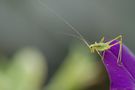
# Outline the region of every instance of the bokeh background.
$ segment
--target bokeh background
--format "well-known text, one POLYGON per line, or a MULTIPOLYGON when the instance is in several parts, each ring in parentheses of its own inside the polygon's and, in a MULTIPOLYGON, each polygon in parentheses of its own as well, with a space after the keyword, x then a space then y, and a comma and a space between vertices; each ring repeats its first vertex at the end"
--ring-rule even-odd
POLYGON ((1 61, 2 65, 1 70, 0 83, 6 82, 1 85, 2 89, 0 90, 40 90, 44 87, 44 90, 109 90, 109 82, 107 74, 105 69, 99 57, 94 54, 91 54, 88 48, 80 41, 73 37, 63 34, 66 33, 75 34, 70 27, 63 22, 58 16, 62 17, 77 29, 86 39, 90 44, 96 41, 99 41, 102 36, 105 36, 106 39, 109 40, 121 34, 123 35, 123 40, 126 45, 135 53, 135 44, 134 40, 135 26, 135 0, 0 0, 0 45, 1 61), (38 87, 34 89, 30 87, 36 86, 38 87), (21 69, 16 70, 20 65, 21 69), (27 82, 28 86, 23 84, 27 82), (33 76, 30 80, 27 79, 33 76), (17 85, 18 81, 21 84, 17 85), (32 69, 26 69, 26 67, 30 68, 32 69), (24 47, 26 49, 20 49, 24 47), (29 75, 28 72, 32 72, 29 75), (14 85, 10 84, 14 82, 14 85), (18 79, 14 80, 18 77, 18 79), (31 81, 35 79, 35 81, 31 81))

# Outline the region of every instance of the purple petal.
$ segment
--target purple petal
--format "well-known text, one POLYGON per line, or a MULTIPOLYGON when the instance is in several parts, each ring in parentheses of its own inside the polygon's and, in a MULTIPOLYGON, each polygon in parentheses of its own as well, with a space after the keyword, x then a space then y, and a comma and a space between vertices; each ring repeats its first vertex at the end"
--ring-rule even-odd
POLYGON ((110 50, 105 51, 104 60, 104 64, 106 68, 109 75, 110 81, 110 90, 135 90, 135 68, 134 70, 135 66, 135 57, 131 51, 124 45, 123 44, 122 51, 122 65, 120 65, 117 63, 117 59, 119 51, 119 45, 117 45, 113 46, 110 50))

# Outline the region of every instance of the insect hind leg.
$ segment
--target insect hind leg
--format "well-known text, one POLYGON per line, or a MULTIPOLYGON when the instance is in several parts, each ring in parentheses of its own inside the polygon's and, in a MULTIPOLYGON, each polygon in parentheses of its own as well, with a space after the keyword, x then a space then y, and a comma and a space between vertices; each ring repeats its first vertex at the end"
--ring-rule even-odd
POLYGON ((109 44, 116 40, 118 40, 122 42, 122 35, 120 35, 115 38, 107 42, 109 44))
POLYGON ((114 46, 119 44, 120 45, 119 50, 117 61, 118 64, 121 64, 122 63, 121 58, 122 60, 122 41, 119 41, 115 43, 111 45, 110 44, 110 48, 114 46))
POLYGON ((114 46, 118 44, 120 44, 120 46, 119 50, 117 63, 121 63, 122 53, 122 35, 120 35, 118 36, 110 41, 109 41, 105 43, 110 44, 114 41, 117 40, 119 41, 114 43, 115 44, 110 45, 110 47, 114 46))

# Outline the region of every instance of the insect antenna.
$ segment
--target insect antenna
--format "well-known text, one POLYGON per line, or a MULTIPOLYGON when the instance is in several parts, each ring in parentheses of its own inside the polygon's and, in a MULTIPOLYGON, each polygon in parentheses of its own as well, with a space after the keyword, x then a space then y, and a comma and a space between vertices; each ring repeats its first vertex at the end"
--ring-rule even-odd
MULTIPOLYGON (((66 25, 69 26, 78 36, 72 35, 72 36, 76 37, 80 39, 89 47, 89 45, 88 42, 85 40, 85 38, 80 34, 80 32, 76 29, 66 20, 62 16, 49 7, 48 7, 48 5, 44 3, 42 3, 41 0, 38 1, 41 3, 43 6, 45 6, 49 11, 52 12, 53 14, 56 15, 60 20, 62 20, 66 25), (79 36, 79 37, 78 37, 79 36)), ((70 36, 71 36, 71 35, 70 36)))
POLYGON ((69 33, 61 33, 61 34, 73 37, 82 41, 82 37, 81 39, 79 36, 69 33))

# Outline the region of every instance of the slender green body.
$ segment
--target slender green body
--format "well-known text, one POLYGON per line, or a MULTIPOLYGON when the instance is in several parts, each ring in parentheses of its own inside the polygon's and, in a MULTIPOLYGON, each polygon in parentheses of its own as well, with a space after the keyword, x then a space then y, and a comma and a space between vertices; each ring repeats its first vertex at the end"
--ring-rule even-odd
POLYGON ((96 43, 90 45, 89 47, 92 53, 93 52, 96 50, 101 51, 101 52, 106 50, 110 49, 110 45, 107 43, 98 43, 94 42, 96 43))
MULTIPOLYGON (((103 61, 104 55, 105 52, 103 51, 105 51, 109 49, 114 46, 119 44, 120 45, 118 57, 117 60, 118 58, 117 63, 121 63, 121 59, 122 47, 122 35, 120 35, 115 38, 107 42, 104 42, 104 37, 101 39, 99 43, 95 42, 94 44, 88 45, 86 42, 87 45, 90 49, 93 54, 95 51, 99 54, 103 61), (116 40, 118 40, 120 41, 116 42, 114 44, 110 44, 114 41, 116 40), (103 53, 102 56, 100 52, 104 52, 103 53), (120 39, 121 40, 119 40, 119 39, 120 39)), ((84 41, 85 43, 85 40, 84 41)))

